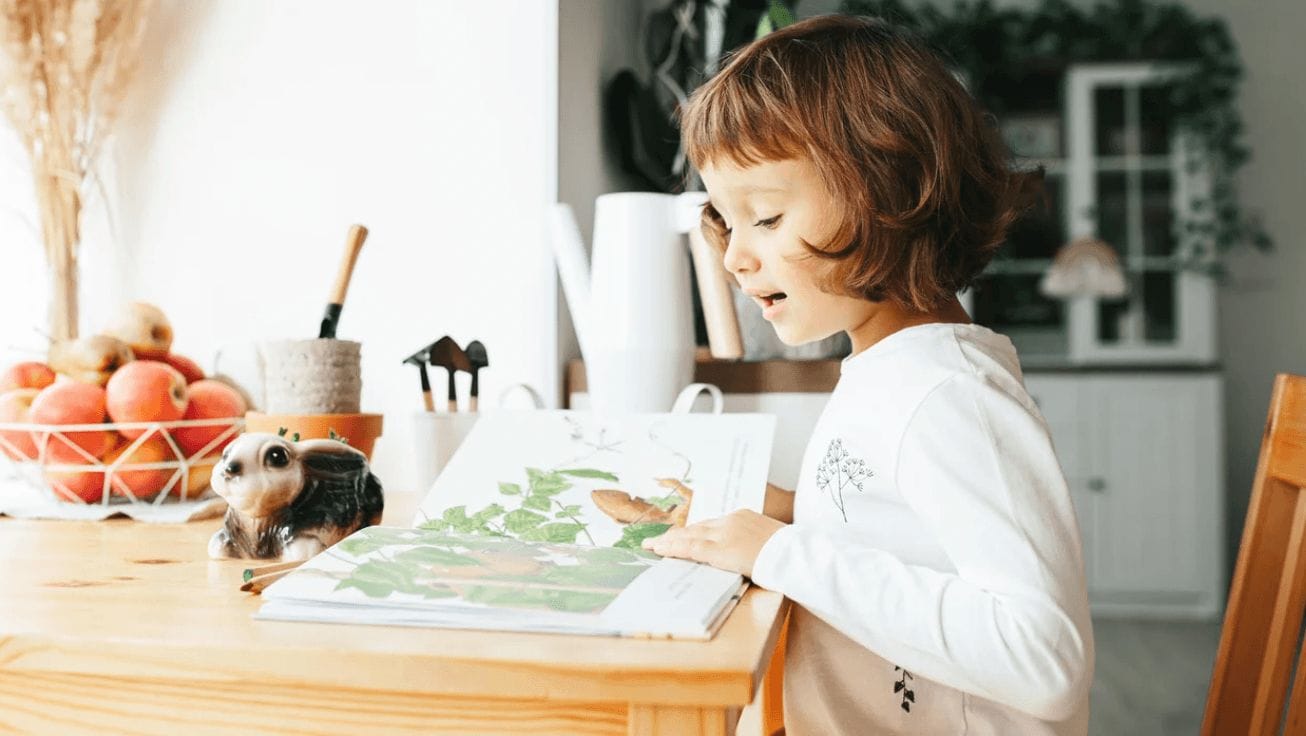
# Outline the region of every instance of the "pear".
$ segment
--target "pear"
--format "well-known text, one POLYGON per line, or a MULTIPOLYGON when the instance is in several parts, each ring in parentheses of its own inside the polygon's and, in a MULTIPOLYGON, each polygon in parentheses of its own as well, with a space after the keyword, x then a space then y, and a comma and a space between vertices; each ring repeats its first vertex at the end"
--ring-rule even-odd
POLYGON ((112 317, 102 334, 117 338, 127 344, 138 359, 164 360, 170 352, 174 334, 172 326, 163 311, 156 306, 142 302, 131 302, 123 305, 112 317))
POLYGON ((78 381, 105 386, 113 372, 123 365, 134 360, 133 350, 120 339, 106 335, 94 335, 73 340, 56 341, 50 347, 47 362, 56 372, 78 381))

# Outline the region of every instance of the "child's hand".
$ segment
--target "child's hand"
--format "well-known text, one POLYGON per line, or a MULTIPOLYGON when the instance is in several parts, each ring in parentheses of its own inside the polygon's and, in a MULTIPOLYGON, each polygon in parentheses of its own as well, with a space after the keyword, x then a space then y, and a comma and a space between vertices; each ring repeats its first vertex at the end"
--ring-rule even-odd
POLYGON ((786 525, 776 520, 749 510, 740 510, 723 517, 702 522, 682 528, 672 528, 659 537, 644 540, 643 548, 661 556, 681 558, 704 563, 719 568, 751 576, 755 561, 762 548, 774 533, 786 525))

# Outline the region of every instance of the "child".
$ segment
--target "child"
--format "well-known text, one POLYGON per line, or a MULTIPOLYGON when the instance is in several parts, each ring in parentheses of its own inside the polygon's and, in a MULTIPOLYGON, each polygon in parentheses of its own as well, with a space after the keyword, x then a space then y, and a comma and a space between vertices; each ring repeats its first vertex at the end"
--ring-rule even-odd
POLYGON ((796 493, 768 490, 767 516, 745 511, 671 532, 645 544, 658 554, 692 559, 739 572, 793 600, 784 691, 786 735, 875 734, 1086 734, 1093 646, 1079 534, 1069 493, 1046 427, 1025 389, 1015 349, 1006 338, 971 323, 955 295, 981 272, 1030 198, 1034 180, 1012 172, 990 125, 946 66, 914 39, 873 20, 828 15, 789 26, 750 45, 694 94, 683 114, 683 140, 709 194, 703 230, 724 249, 724 263, 788 345, 847 332, 854 349, 807 446, 796 493))

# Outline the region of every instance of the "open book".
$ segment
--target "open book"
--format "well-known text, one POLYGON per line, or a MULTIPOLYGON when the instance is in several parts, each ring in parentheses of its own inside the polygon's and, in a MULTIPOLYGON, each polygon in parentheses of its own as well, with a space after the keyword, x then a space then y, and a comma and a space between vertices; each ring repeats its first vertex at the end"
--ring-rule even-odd
POLYGON ((739 575, 684 561, 658 558, 640 548, 642 540, 678 524, 692 523, 743 508, 762 510, 776 418, 757 414, 663 414, 604 417, 576 411, 495 412, 482 417, 429 491, 410 528, 374 527, 360 530, 265 589, 257 618, 699 639, 710 638, 741 595, 746 581, 739 575))

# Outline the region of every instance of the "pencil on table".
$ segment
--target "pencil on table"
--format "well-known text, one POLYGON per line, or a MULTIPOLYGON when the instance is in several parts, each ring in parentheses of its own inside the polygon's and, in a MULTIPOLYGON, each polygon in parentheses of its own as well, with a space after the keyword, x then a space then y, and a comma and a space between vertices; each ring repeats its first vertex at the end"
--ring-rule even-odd
POLYGON ((262 566, 247 568, 243 571, 242 580, 248 582, 256 577, 268 574, 290 570, 303 564, 303 560, 271 564, 262 566))
POLYGON ((293 571, 293 566, 292 568, 255 576, 242 584, 239 590, 254 593, 259 593, 269 585, 293 571))

